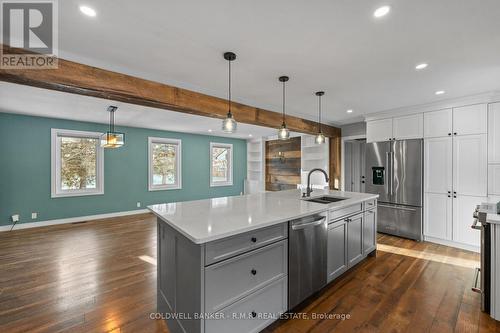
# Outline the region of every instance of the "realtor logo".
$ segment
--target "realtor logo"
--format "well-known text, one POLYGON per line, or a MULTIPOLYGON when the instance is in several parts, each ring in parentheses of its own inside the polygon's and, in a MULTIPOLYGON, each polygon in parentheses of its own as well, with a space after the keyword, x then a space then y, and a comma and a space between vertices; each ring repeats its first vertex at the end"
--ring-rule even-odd
POLYGON ((0 0, 1 8, 0 16, 2 19, 1 30, 2 46, 0 54, 0 68, 9 69, 44 69, 57 68, 57 2, 54 0, 33 0, 29 1, 13 0, 0 0))

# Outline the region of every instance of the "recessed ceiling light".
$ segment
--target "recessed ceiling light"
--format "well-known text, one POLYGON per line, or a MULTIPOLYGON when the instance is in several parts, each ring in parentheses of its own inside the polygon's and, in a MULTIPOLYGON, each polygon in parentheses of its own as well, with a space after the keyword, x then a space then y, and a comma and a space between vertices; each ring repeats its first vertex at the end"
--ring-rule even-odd
POLYGON ((250 134, 247 136, 251 137, 254 135, 250 134))
POLYGON ((416 65, 415 69, 417 70, 421 70, 426 68, 427 66, 428 68, 428 64, 426 63, 423 63, 416 65))
POLYGON ((349 113, 352 113, 353 111, 354 110, 350 109, 345 112, 349 113))
POLYGON ((208 129, 208 132, 212 132, 212 129, 208 129))
POLYGON ((380 18, 386 15, 390 12, 391 8, 390 6, 382 6, 375 10, 374 14, 373 14, 375 18, 380 18))
POLYGON ((445 91, 441 90, 435 92, 436 95, 440 95, 445 94, 445 91))
POLYGON ((92 8, 87 6, 83 6, 83 5, 79 7, 80 11, 84 14, 91 17, 95 17, 96 15, 96 11, 92 8))

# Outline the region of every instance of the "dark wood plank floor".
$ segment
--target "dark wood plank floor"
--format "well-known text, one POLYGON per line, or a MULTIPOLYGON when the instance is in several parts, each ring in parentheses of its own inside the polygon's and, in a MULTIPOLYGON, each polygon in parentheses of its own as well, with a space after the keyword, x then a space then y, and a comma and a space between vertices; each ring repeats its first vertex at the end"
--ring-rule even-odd
MULTIPOLYGON (((155 219, 148 214, 88 222, 0 233, 0 332, 169 332, 162 321, 149 319, 149 314, 156 311, 156 228, 155 219)), ((477 254, 429 243, 419 243, 387 236, 379 236, 379 247, 377 257, 368 259, 323 290, 321 294, 298 310, 311 318, 313 314, 348 315, 350 319, 307 319, 280 321, 267 328, 268 332, 500 332, 500 324, 479 311, 479 296, 471 292, 473 270, 479 259, 477 254)))

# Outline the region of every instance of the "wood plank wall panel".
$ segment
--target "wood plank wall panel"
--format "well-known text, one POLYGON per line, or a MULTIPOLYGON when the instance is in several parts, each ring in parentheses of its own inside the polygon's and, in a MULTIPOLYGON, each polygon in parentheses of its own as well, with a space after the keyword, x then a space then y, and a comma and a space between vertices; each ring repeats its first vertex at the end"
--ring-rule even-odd
POLYGON ((266 190, 275 191, 290 189, 295 189, 301 181, 300 177, 301 163, 301 137, 295 137, 287 140, 275 140, 266 142, 266 190))
POLYGON ((341 170, 341 136, 333 138, 330 138, 329 142, 330 146, 329 160, 330 164, 329 166, 330 176, 330 189, 338 190, 340 188, 341 170), (339 180, 338 181, 338 188, 335 187, 335 179, 339 180))

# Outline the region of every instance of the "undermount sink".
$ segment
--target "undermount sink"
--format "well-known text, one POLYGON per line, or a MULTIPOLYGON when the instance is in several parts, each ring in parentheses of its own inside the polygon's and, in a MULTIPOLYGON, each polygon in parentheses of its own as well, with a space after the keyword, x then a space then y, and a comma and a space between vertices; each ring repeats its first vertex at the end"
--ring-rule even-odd
POLYGON ((323 196, 321 197, 317 197, 309 199, 305 199, 305 201, 313 202, 318 203, 324 204, 328 204, 348 199, 349 198, 344 198, 329 196, 323 196))

